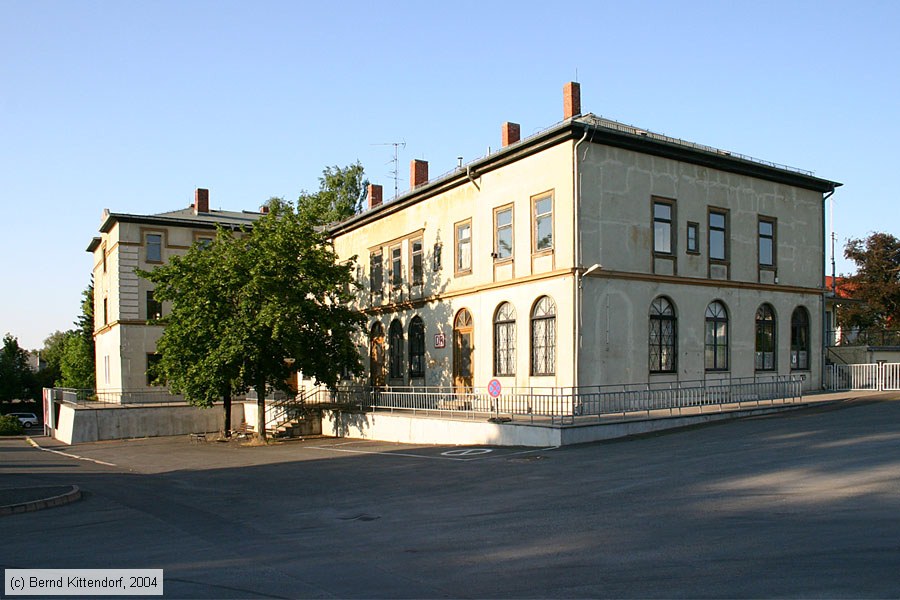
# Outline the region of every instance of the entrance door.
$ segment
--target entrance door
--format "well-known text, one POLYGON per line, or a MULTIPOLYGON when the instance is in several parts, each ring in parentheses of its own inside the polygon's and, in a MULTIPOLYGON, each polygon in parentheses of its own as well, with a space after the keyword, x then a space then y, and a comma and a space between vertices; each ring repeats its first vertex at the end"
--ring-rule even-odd
POLYGON ((472 316, 467 309, 463 309, 457 314, 454 324, 454 374, 454 386, 457 392, 470 391, 473 385, 474 329, 472 316))
POLYGON ((385 384, 385 364, 384 341, 384 329, 380 322, 375 322, 370 330, 369 343, 370 373, 370 382, 373 387, 383 387, 385 384))

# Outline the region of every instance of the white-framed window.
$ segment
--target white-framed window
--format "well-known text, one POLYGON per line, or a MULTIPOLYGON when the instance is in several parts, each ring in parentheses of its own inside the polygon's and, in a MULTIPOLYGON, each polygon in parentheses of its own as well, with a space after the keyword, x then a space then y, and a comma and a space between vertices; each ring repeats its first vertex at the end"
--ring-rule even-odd
POLYGON ((511 205, 495 209, 494 214, 495 235, 494 246, 494 258, 499 261, 511 259, 513 256, 513 207, 511 205))
POLYGON ((553 194, 544 194, 534 197, 532 201, 533 239, 533 253, 548 251, 553 250, 553 194))
POLYGON ((410 240, 409 246, 411 274, 410 280, 412 285, 422 285, 424 278, 423 251, 423 239, 421 237, 410 240))
POLYGON ((508 302, 503 302, 497 308, 494 318, 494 376, 510 376, 515 375, 516 355, 516 312, 512 304, 508 302))
POLYGON ((536 376, 543 375, 555 375, 556 323, 556 307, 554 301, 548 296, 543 296, 535 303, 531 313, 531 374, 536 376))
POLYGON ((471 272, 472 268, 472 230, 471 219, 455 224, 456 257, 455 258, 455 273, 462 274, 471 272))

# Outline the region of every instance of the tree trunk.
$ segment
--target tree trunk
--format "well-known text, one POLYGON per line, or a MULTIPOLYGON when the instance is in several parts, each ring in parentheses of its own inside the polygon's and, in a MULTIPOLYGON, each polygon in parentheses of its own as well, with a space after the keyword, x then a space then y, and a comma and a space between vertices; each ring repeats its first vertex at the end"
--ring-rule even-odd
POLYGON ((265 383, 256 385, 257 399, 257 438, 261 440, 267 440, 266 429, 265 402, 266 388, 265 383))
POLYGON ((223 395, 224 413, 224 434, 226 438, 231 437, 231 417, 232 399, 230 390, 225 390, 223 395))

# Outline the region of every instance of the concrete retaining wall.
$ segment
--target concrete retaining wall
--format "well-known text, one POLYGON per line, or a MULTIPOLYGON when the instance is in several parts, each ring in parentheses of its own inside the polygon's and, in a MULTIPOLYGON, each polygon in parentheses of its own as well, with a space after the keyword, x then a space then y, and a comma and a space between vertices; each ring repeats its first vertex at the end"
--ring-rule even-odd
POLYGON ((324 434, 343 438, 376 440, 400 443, 421 444, 484 445, 536 447, 543 448, 607 440, 718 421, 796 409, 803 404, 784 404, 773 406, 680 416, 668 416, 657 418, 644 418, 619 422, 579 424, 564 426, 551 426, 519 422, 493 423, 486 421, 448 420, 392 413, 346 413, 324 412, 322 428, 324 434))
POLYGON ((496 445, 546 447, 559 445, 559 429, 547 427, 533 427, 516 423, 497 424, 486 421, 446 420, 418 416, 414 417, 395 413, 339 413, 324 411, 322 419, 322 433, 327 435, 357 439, 368 439, 401 443, 422 444, 479 445, 496 445))
MULTIPOLYGON (((100 408, 87 408, 62 403, 59 414, 59 422, 52 436, 68 444, 104 440, 162 436, 221 431, 224 427, 224 417, 222 405, 218 405, 205 409, 187 405, 181 406, 154 406, 150 405, 132 406, 125 405, 100 408)), ((232 408, 232 424, 239 424, 244 414, 244 403, 233 403, 232 408)))

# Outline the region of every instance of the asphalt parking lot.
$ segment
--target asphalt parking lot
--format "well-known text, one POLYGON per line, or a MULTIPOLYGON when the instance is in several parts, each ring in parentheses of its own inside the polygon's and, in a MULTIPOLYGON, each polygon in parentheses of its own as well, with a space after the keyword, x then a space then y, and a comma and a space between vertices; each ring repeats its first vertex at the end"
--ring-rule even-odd
MULTIPOLYGON (((0 545, 0 563, 5 568, 163 568, 167 597, 379 597, 898 597, 900 588, 900 400, 850 402, 618 441, 557 449, 416 446, 322 438, 262 447, 190 442, 186 437, 104 442, 55 448, 63 454, 37 450, 18 440, 0 440, 0 487, 77 484, 84 492, 83 500, 63 507, 1 518, 4 532, 17 543, 0 545)), ((57 446, 43 437, 42 446, 57 446)))

